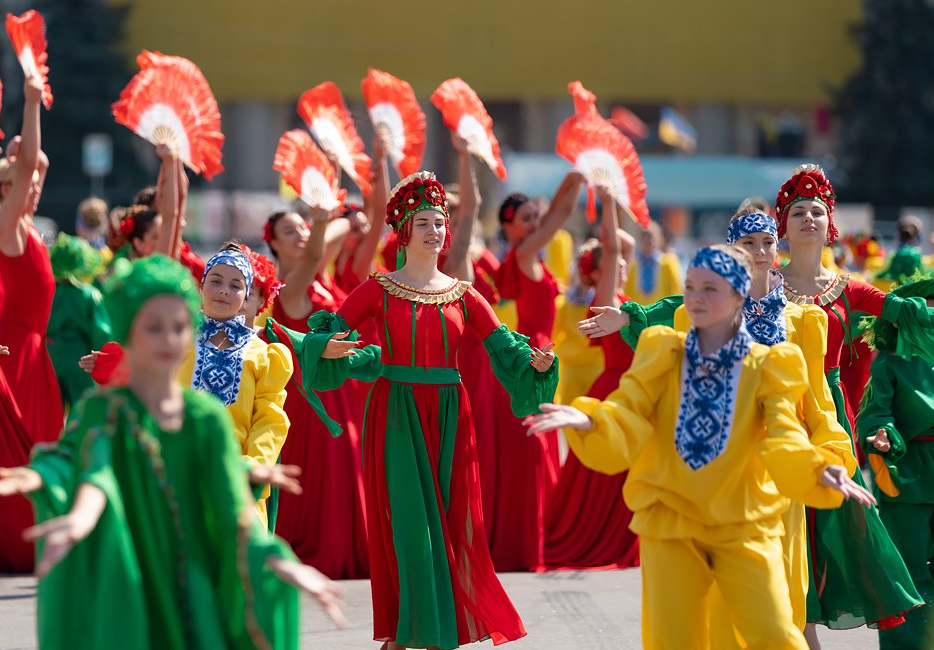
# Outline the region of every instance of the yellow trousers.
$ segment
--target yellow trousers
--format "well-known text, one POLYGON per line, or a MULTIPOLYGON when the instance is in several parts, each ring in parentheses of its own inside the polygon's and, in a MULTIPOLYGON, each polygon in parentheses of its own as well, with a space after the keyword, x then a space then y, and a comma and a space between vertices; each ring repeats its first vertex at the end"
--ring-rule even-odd
MULTIPOLYGON (((783 557, 791 605, 793 622, 798 629, 803 631, 806 623, 808 579, 806 511, 804 504, 793 503, 783 516, 785 535, 781 538, 783 557)), ((741 650, 748 647, 736 630, 725 602, 715 583, 710 592, 710 647, 716 650, 741 650)))
POLYGON ((643 582, 643 647, 647 650, 721 650, 710 643, 710 592, 713 585, 717 585, 734 626, 750 650, 809 650, 804 637, 793 621, 783 557, 781 537, 760 537, 715 544, 692 539, 659 540, 642 536, 640 542, 643 582))

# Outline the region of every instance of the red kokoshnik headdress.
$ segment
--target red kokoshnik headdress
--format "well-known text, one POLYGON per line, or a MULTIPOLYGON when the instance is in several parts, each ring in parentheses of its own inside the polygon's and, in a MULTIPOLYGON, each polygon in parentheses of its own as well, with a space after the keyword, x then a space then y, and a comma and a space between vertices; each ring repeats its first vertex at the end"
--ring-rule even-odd
POLYGON ((827 237, 827 243, 832 244, 839 234, 833 220, 833 211, 836 198, 832 186, 820 166, 813 164, 805 164, 796 168, 791 178, 781 187, 776 198, 775 213, 778 220, 778 237, 783 238, 786 232, 787 217, 788 211, 792 205, 800 201, 813 200, 822 203, 827 209, 829 223, 827 237))
POLYGON ((409 243, 410 228, 404 227, 416 213, 429 210, 442 214, 445 219, 445 237, 442 250, 449 249, 451 242, 451 237, 445 189, 432 172, 422 171, 405 178, 396 185, 386 209, 386 222, 397 235, 400 250, 409 243))

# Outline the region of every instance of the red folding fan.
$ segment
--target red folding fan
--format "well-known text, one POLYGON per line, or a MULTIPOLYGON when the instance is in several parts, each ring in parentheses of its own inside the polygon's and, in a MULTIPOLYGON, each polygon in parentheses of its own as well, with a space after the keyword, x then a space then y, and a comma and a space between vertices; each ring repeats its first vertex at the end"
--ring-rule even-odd
POLYGON ((308 132, 300 129, 286 131, 280 138, 274 160, 273 168, 282 174, 283 179, 308 205, 331 211, 342 206, 347 194, 346 190, 340 189, 337 175, 330 161, 314 142, 308 132))
POLYGON ((53 97, 48 80, 49 69, 47 65, 48 58, 45 24, 41 14, 34 10, 30 10, 17 17, 7 13, 6 22, 6 28, 21 66, 26 77, 38 76, 44 85, 42 96, 43 104, 47 110, 52 107, 53 97))
POLYGON ((431 101, 441 113, 445 124, 467 141, 467 149, 479 158, 493 170, 502 181, 508 176, 500 154, 500 147, 492 129, 492 120, 475 91, 460 78, 453 78, 443 82, 431 96, 431 101))
POLYGON ((126 126, 136 133, 154 144, 167 144, 192 169, 209 179, 224 170, 221 161, 224 136, 221 131, 221 118, 216 100, 205 78, 198 67, 188 59, 143 50, 137 58, 140 70, 121 93, 120 99, 112 105, 113 114, 117 122, 126 126))
POLYGON ((643 227, 647 226, 650 218, 645 199, 646 185, 640 160, 632 143, 614 127, 594 112, 574 115, 563 123, 558 129, 556 152, 571 163, 587 180, 589 185, 588 218, 592 223, 596 219, 593 186, 604 186, 610 195, 643 227))
POLYGON ((347 108, 338 87, 333 82, 325 82, 303 93, 299 101, 298 112, 323 151, 336 161, 358 186, 365 196, 371 192, 371 159, 366 155, 364 145, 355 128, 351 114, 347 108))
POLYGON ((370 69, 367 76, 362 82, 363 93, 374 128, 381 137, 385 150, 402 178, 419 171, 425 147, 426 129, 425 116, 420 107, 411 86, 406 82, 382 71, 370 69))
POLYGON ((575 114, 579 115, 583 114, 592 113, 596 114, 597 110, 595 104, 597 99, 595 94, 583 87, 582 83, 579 80, 568 83, 568 91, 572 96, 574 100, 575 114))

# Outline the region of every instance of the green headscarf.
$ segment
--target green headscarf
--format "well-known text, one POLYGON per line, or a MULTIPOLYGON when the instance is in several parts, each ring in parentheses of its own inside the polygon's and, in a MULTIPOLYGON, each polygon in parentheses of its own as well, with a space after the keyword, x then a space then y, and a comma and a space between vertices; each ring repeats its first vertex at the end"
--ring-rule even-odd
POLYGON ((182 298, 191 312, 194 327, 196 325, 201 303, 197 285, 189 271, 178 263, 163 255, 157 254, 131 262, 121 261, 114 265, 114 273, 106 282, 104 288, 104 304, 110 315, 115 341, 121 344, 125 344, 137 313, 148 300, 161 295, 173 295, 182 298))
POLYGON ((53 275, 56 282, 67 281, 73 283, 87 283, 103 271, 103 262, 101 254, 83 238, 60 233, 49 251, 53 275))
MULTIPOLYGON (((904 358, 917 356, 934 365, 934 329, 913 321, 901 324, 896 328, 894 324, 881 318, 875 318, 867 337, 870 346, 877 349, 895 353, 904 358)), ((891 293, 901 298, 916 301, 934 297, 934 277, 916 274, 911 281, 896 288, 891 293)))

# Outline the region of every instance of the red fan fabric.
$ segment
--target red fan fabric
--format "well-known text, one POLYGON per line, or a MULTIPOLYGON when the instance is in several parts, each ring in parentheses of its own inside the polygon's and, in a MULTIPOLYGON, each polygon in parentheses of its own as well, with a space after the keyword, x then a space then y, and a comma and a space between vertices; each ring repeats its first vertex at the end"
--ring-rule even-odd
POLYGON ((467 141, 468 150, 479 158, 492 169, 501 180, 506 180, 507 172, 500 154, 500 145, 492 130, 493 122, 475 91, 460 78, 452 78, 443 82, 431 96, 431 101, 440 112, 446 125, 467 141))
POLYGON ((578 80, 568 83, 568 91, 572 96, 574 100, 575 114, 580 115, 592 113, 597 114, 595 94, 583 87, 581 82, 578 80))
MULTIPOLYGON (((2 91, 3 87, 2 82, 0 82, 0 107, 2 107, 2 91)), ((4 132, 0 128, 0 140, 1 140, 6 137, 5 136, 4 132)))
POLYGON ((274 160, 273 168, 282 174, 283 179, 308 205, 329 210, 334 210, 342 206, 347 194, 346 190, 340 189, 337 175, 330 161, 314 142, 308 132, 300 129, 293 129, 283 134, 280 138, 274 160))
POLYGON ((559 126, 556 147, 556 152, 571 163, 588 181, 591 188, 598 185, 604 187, 616 201, 630 211, 637 222, 644 228, 648 225, 650 219, 646 200, 646 185, 640 161, 632 143, 613 126, 594 112, 574 115, 559 126))
POLYGON ((137 58, 140 69, 122 92, 119 100, 111 106, 115 120, 154 144, 168 144, 190 168, 210 179, 224 169, 221 163, 224 136, 221 131, 221 117, 216 100, 207 81, 198 67, 188 59, 143 50, 137 58))
POLYGON ((7 13, 6 24, 7 32, 11 40, 18 59, 26 77, 37 76, 43 81, 42 101, 46 109, 50 109, 53 103, 53 97, 48 80, 49 69, 47 63, 48 59, 45 22, 41 14, 34 10, 30 10, 17 17, 7 13))
POLYGON ((415 173, 419 170, 424 153, 426 138, 426 127, 425 116, 420 107, 411 86, 406 82, 382 71, 370 69, 367 76, 362 82, 363 93, 374 128, 381 137, 386 151, 402 178, 415 173))
POLYGON ((298 104, 298 113, 324 152, 334 159, 358 186, 364 195, 369 195, 371 191, 371 159, 366 155, 364 144, 357 132, 351 114, 346 105, 339 89, 333 82, 325 82, 306 91, 301 97, 298 104))

